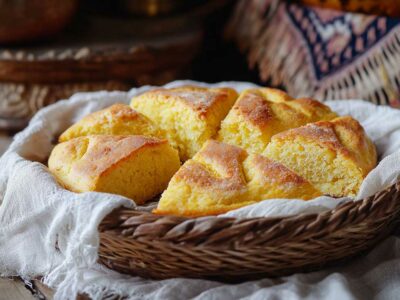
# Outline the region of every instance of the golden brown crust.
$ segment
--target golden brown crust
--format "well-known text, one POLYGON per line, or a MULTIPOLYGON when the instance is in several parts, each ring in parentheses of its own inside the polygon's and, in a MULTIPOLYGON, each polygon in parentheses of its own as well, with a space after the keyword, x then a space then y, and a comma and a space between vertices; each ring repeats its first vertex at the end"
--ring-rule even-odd
POLYGON ((366 134, 359 122, 348 116, 337 118, 331 121, 322 121, 313 123, 286 131, 278 134, 273 137, 274 140, 294 140, 297 138, 304 138, 321 146, 331 150, 355 161, 362 169, 365 176, 376 164, 376 148, 366 134))
POLYGON ((246 151, 240 148, 235 146, 229 145, 213 140, 208 140, 201 151, 198 152, 194 158, 196 160, 201 160, 207 164, 213 164, 217 165, 220 170, 222 170, 223 174, 229 177, 239 175, 241 170, 240 166, 241 162, 247 157, 246 151))
POLYGON ((346 145, 346 148, 350 151, 357 162, 358 165, 362 168, 364 176, 365 176, 376 166, 377 162, 377 155, 376 148, 374 144, 367 135, 364 129, 359 122, 349 116, 345 116, 333 120, 335 133, 342 144, 346 145))
POLYGON ((249 91, 254 92, 261 95, 265 98, 265 100, 272 102, 282 102, 289 101, 293 100, 293 98, 285 92, 281 90, 273 88, 260 88, 256 89, 251 89, 246 91, 249 91))
MULTIPOLYGON (((140 116, 140 114, 129 106, 130 105, 120 103, 116 103, 109 107, 98 112, 100 113, 101 112, 108 111, 112 119, 129 120, 135 119, 136 118, 140 116)), ((87 117, 89 118, 93 118, 93 114, 92 114, 87 117)))
POLYGON ((229 98, 238 96, 235 90, 228 88, 207 88, 191 86, 181 86, 183 87, 174 88, 166 89, 168 88, 163 88, 152 90, 143 94, 139 96, 154 97, 162 96, 166 101, 171 100, 176 101, 176 100, 180 101, 189 107, 194 111, 201 117, 206 117, 210 110, 218 103, 227 101, 229 98))
POLYGON ((199 153, 197 153, 193 160, 183 165, 179 171, 175 175, 176 180, 183 180, 188 183, 197 186, 210 189, 210 188, 224 191, 230 191, 239 190, 245 187, 246 183, 243 176, 242 163, 246 156, 246 152, 243 150, 237 147, 221 143, 213 140, 209 140, 199 153), (208 169, 207 165, 212 166, 213 170, 208 169))
POLYGON ((59 138, 59 142, 64 142, 72 138, 84 135, 99 134, 114 134, 113 131, 118 129, 126 131, 119 134, 123 135, 128 134, 133 128, 128 126, 129 122, 136 122, 141 126, 147 125, 146 132, 138 132, 135 134, 143 134, 154 131, 154 134, 158 133, 151 123, 146 117, 130 107, 129 105, 118 103, 109 107, 92 113, 86 116, 76 123, 74 124, 61 134, 59 138))
POLYGON ((330 108, 321 102, 311 98, 297 98, 296 101, 297 102, 301 104, 306 108, 318 109, 330 111, 330 108))
POLYGON ((297 104, 296 107, 297 108, 308 117, 312 120, 315 121, 319 121, 319 119, 332 119, 337 116, 336 114, 332 112, 330 108, 321 102, 310 98, 298 98, 291 102, 292 105, 292 103, 297 104))
POLYGON ((258 154, 248 154, 241 148, 212 140, 209 140, 205 146, 190 160, 183 165, 174 176, 167 189, 163 194, 157 208, 153 212, 159 214, 173 214, 193 217, 219 214, 267 199, 276 198, 299 198, 307 200, 322 195, 309 182, 282 165, 258 154))
POLYGON ((263 127, 267 127, 270 123, 270 122, 274 121, 274 114, 270 106, 266 104, 265 100, 262 96, 250 91, 241 97, 240 97, 237 102, 232 109, 237 111, 240 115, 244 116, 246 120, 255 126, 263 127))
POLYGON ((142 136, 95 136, 89 136, 79 137, 57 145, 53 150, 49 159, 49 168, 61 185, 74 192, 85 192, 94 191, 118 194, 134 200, 137 204, 141 204, 159 194, 165 189, 173 175, 179 168, 180 164, 178 153, 164 140, 142 136))
POLYGON ((101 110, 97 111, 86 116, 79 121, 79 123, 87 122, 88 123, 98 122, 100 118, 106 118, 115 122, 118 120, 122 121, 129 120, 133 120, 141 116, 140 114, 128 105, 120 103, 116 103, 111 106, 101 110))
POLYGON ((290 123, 299 124, 305 124, 309 122, 317 121, 323 118, 333 118, 337 115, 331 111, 330 108, 318 101, 308 98, 293 99, 283 91, 265 88, 261 89, 253 89, 247 90, 242 93, 232 109, 237 111, 247 121, 256 127, 267 128, 274 122, 278 124, 283 122, 288 124, 281 124, 283 129, 287 125, 290 123))
POLYGON ((95 178, 110 170, 114 164, 134 154, 144 147, 151 147, 167 143, 167 141, 149 137, 141 136, 118 136, 98 135, 100 136, 80 137, 76 138, 69 141, 69 147, 75 147, 81 143, 88 143, 86 151, 78 162, 73 166, 73 171, 76 176, 82 176, 95 178))
POLYGON ((341 143, 337 137, 332 122, 326 121, 322 121, 313 123, 286 131, 277 134, 271 139, 276 140, 293 140, 298 137, 302 137, 314 142, 318 144, 323 147, 327 147, 335 151, 343 151, 346 153, 348 152, 344 146, 341 143))
POLYGON ((299 175, 291 170, 280 163, 272 160, 259 154, 253 156, 254 166, 257 168, 257 172, 261 172, 259 178, 261 178, 263 182, 268 183, 277 183, 284 184, 289 183, 295 185, 299 185, 307 183, 309 184, 309 182, 299 175))
POLYGON ((338 118, 334 119, 331 123, 339 140, 343 143, 350 145, 351 143, 351 148, 356 148, 361 149, 365 148, 365 145, 367 138, 366 134, 363 128, 359 122, 349 116, 345 116, 338 118), (342 138, 342 134, 347 132, 348 136, 349 135, 345 142, 345 140, 343 140, 347 137, 343 136, 342 138))

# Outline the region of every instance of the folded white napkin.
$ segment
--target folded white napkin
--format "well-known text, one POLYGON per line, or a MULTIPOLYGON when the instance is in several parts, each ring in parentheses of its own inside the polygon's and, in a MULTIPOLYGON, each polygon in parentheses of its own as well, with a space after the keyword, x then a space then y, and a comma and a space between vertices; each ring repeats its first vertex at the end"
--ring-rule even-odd
MULTIPOLYGON (((94 192, 77 194, 62 189, 48 172, 45 164, 58 135, 70 125, 90 112, 96 111, 117 102, 128 103, 132 96, 151 88, 143 87, 129 92, 112 92, 82 93, 43 109, 34 117, 27 128, 17 135, 8 150, 0 159, 0 274, 4 276, 18 275, 27 277, 42 275, 45 283, 56 289, 55 299, 75 299, 77 292, 87 292, 94 300, 110 295, 126 296, 130 299, 163 299, 188 298, 196 296, 219 299, 237 297, 263 298, 279 294, 285 299, 297 294, 302 296, 301 282, 312 275, 296 275, 282 279, 272 280, 268 279, 236 285, 229 285, 203 280, 177 279, 154 281, 121 275, 97 264, 99 236, 97 230, 97 226, 105 216, 115 208, 122 205, 134 207, 134 202, 120 196, 94 192)), ((400 173, 400 111, 386 107, 380 107, 361 101, 350 100, 344 101, 326 102, 330 107, 342 115, 349 114, 360 121, 377 146, 381 161, 365 180, 357 197, 359 199, 372 194, 397 180, 400 173)), ((224 215, 242 217, 286 215, 303 212, 317 212, 330 209, 345 199, 333 199, 326 196, 311 201, 293 200, 269 200, 230 212, 224 215)), ((309 281, 318 288, 315 298, 323 290, 330 292, 343 285, 340 279, 331 278, 327 281, 316 284, 314 280, 309 281)), ((219 85, 235 87, 238 91, 255 86, 247 83, 228 82, 219 85)), ((177 81, 166 86, 170 87, 185 84, 205 84, 187 81, 177 81)), ((342 297, 349 297, 351 293, 343 290, 342 297)))

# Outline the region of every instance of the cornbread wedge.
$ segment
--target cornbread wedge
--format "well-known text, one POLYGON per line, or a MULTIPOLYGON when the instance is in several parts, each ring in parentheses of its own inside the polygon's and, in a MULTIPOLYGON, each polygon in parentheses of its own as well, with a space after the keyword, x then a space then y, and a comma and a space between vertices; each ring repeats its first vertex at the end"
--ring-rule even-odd
POLYGON ((96 191, 117 194, 133 199, 137 204, 141 204, 159 194, 166 188, 169 181, 180 166, 179 156, 176 150, 170 146, 166 140, 141 136, 116 136, 100 135, 79 137, 57 145, 53 150, 48 161, 48 166, 51 172, 62 185, 73 192, 81 192, 96 191))
POLYGON ((329 120, 338 116, 326 106, 318 101, 306 98, 298 99, 294 99, 284 92, 279 90, 267 88, 245 90, 241 93, 238 99, 226 118, 222 121, 221 128, 218 134, 218 140, 223 142, 241 147, 248 151, 258 153, 262 153, 274 134, 309 123, 324 120, 329 120))
POLYGON ((166 137, 170 141, 171 145, 178 149, 181 159, 184 161, 190 158, 201 148, 205 141, 212 137, 217 133, 221 121, 226 115, 234 103, 237 97, 237 93, 233 89, 227 88, 207 88, 188 86, 166 89, 158 89, 150 91, 133 98, 131 102, 131 107, 145 115, 166 132, 166 137))
POLYGON ((174 176, 170 182, 167 189, 162 195, 157 208, 153 212, 159 214, 167 214, 191 216, 198 216, 213 215, 226 212, 233 209, 258 202, 262 200, 276 198, 291 198, 310 199, 322 195, 309 182, 282 165, 258 154, 247 154, 245 150, 238 147, 210 140, 204 146, 193 158, 185 163, 174 176))
POLYGON ((375 146, 367 136, 364 130, 358 122, 350 117, 341 117, 330 121, 323 121, 310 124, 281 133, 273 137, 264 154, 269 158, 278 161, 312 183, 319 190, 325 194, 336 197, 356 195, 363 180, 370 171, 376 166, 377 160, 377 155, 375 146))

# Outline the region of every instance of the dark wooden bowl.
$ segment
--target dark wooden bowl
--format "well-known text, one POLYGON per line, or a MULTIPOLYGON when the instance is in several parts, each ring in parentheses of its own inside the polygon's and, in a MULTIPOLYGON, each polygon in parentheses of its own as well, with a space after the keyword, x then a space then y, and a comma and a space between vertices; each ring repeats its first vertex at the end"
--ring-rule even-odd
POLYGON ((55 34, 62 30, 68 23, 76 11, 78 0, 21 0, 17 1, 13 0, 0 1, 0 44, 21 43, 46 38, 55 34))

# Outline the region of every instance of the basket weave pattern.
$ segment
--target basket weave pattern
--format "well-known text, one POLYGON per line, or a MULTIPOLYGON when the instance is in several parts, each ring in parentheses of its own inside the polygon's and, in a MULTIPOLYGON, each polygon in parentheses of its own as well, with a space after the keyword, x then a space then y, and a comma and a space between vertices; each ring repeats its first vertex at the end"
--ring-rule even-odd
POLYGON ((112 269, 125 273, 153 278, 189 277, 214 279, 226 281, 246 280, 262 277, 272 277, 318 269, 326 265, 352 257, 369 248, 383 238, 392 230, 400 211, 400 181, 384 190, 363 200, 343 203, 333 210, 317 214, 310 214, 286 217, 240 219, 221 217, 188 218, 171 216, 160 216, 145 212, 126 209, 116 210, 104 219, 100 226, 100 243, 99 254, 101 262, 112 269))

